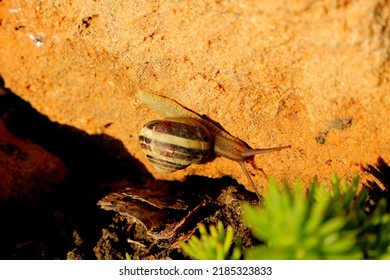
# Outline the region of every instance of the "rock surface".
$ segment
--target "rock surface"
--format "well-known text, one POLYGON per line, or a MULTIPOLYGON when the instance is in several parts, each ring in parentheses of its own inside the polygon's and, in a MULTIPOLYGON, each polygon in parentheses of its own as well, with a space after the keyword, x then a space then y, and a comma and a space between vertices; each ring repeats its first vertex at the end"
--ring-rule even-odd
MULTIPOLYGON (((268 175, 272 175, 278 179, 328 179, 334 170, 341 176, 351 176, 359 171, 359 164, 374 163, 379 155, 388 161, 390 157, 390 25, 390 4, 388 0, 359 1, 290 1, 286 0, 200 1, 113 1, 108 5, 108 1, 22 1, 10 0, 0 2, 0 74, 4 79, 6 86, 52 120, 72 126, 91 134, 106 134, 121 141, 133 157, 142 161, 157 178, 180 179, 189 174, 217 177, 229 175, 248 186, 248 182, 237 163, 221 158, 203 165, 194 165, 183 171, 167 175, 154 172, 147 163, 138 143, 138 133, 143 123, 159 117, 135 98, 134 94, 141 89, 167 96, 221 124, 231 134, 258 148, 292 144, 291 149, 256 157, 256 163, 268 175)), ((264 186, 265 176, 258 170, 250 169, 256 185, 264 186)))

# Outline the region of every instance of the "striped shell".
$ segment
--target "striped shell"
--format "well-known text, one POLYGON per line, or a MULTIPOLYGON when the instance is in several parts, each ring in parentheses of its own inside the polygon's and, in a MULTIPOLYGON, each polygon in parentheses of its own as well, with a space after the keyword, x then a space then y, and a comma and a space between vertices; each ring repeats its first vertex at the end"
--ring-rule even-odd
POLYGON ((140 143, 149 161, 157 171, 165 173, 173 172, 177 170, 183 169, 194 163, 200 163, 209 156, 213 148, 213 139, 208 129, 196 120, 189 118, 171 118, 162 120, 155 120, 148 123, 142 128, 139 138, 140 143))

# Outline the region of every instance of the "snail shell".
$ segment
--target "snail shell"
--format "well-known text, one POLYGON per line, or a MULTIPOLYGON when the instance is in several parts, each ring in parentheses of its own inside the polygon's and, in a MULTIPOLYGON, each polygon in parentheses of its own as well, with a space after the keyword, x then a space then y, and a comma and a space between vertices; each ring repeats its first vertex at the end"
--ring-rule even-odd
POLYGON ((189 118, 169 118, 161 120, 154 120, 146 124, 142 129, 139 138, 141 146, 145 153, 148 160, 157 171, 164 173, 173 172, 185 168, 194 163, 200 163, 209 156, 213 148, 213 138, 208 129, 196 120, 189 118))

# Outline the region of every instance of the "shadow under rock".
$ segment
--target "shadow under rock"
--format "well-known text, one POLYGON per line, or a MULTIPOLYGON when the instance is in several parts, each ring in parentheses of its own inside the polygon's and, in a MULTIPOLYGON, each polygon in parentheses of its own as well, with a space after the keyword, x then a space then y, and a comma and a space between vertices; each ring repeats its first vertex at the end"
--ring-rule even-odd
MULTIPOLYGON (((132 182, 139 183, 142 177, 148 174, 144 166, 130 155, 120 141, 104 134, 92 135, 73 127, 52 122, 45 116, 33 109, 30 104, 3 88, 0 97, 0 115, 10 132, 18 138, 27 139, 40 146, 49 152, 59 157, 64 163, 69 171, 69 177, 62 187, 49 196, 42 199, 37 209, 31 209, 17 201, 9 201, 1 205, 0 222, 3 228, 0 232, 0 245, 1 249, 0 258, 5 259, 50 259, 57 258, 64 259, 68 250, 73 248, 75 227, 78 235, 93 237, 88 239, 90 243, 84 246, 92 246, 101 233, 99 227, 105 218, 111 220, 111 216, 99 208, 95 203, 110 190, 104 188, 104 183, 122 179, 127 179, 132 182)), ((86 255, 85 258, 95 258, 91 249, 91 255, 86 255)))

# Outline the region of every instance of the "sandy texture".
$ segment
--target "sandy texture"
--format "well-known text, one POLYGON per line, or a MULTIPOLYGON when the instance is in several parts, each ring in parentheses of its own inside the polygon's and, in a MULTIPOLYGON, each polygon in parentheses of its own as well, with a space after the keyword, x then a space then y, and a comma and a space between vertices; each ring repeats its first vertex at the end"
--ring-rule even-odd
MULTIPOLYGON (((291 1, 285 0, 199 1, 40 1, 9 0, 0 2, 0 74, 4 79, 6 86, 52 120, 75 127, 90 134, 106 134, 121 141, 132 155, 143 162, 156 178, 181 179, 184 175, 193 174, 215 177, 229 175, 245 185, 249 185, 238 164, 221 158, 203 165, 194 165, 182 171, 168 175, 155 173, 147 163, 138 143, 138 133, 143 123, 159 117, 136 99, 134 95, 140 88, 167 96, 221 124, 227 131, 245 141, 253 147, 267 147, 292 144, 291 149, 256 157, 256 163, 266 174, 290 180, 299 176, 305 180, 329 178, 333 170, 343 176, 350 176, 359 171, 359 164, 374 163, 379 155, 389 162, 390 156, 390 2, 386 0, 360 0, 291 1)), ((256 185, 264 185, 265 177, 260 171, 250 168, 256 185)))

